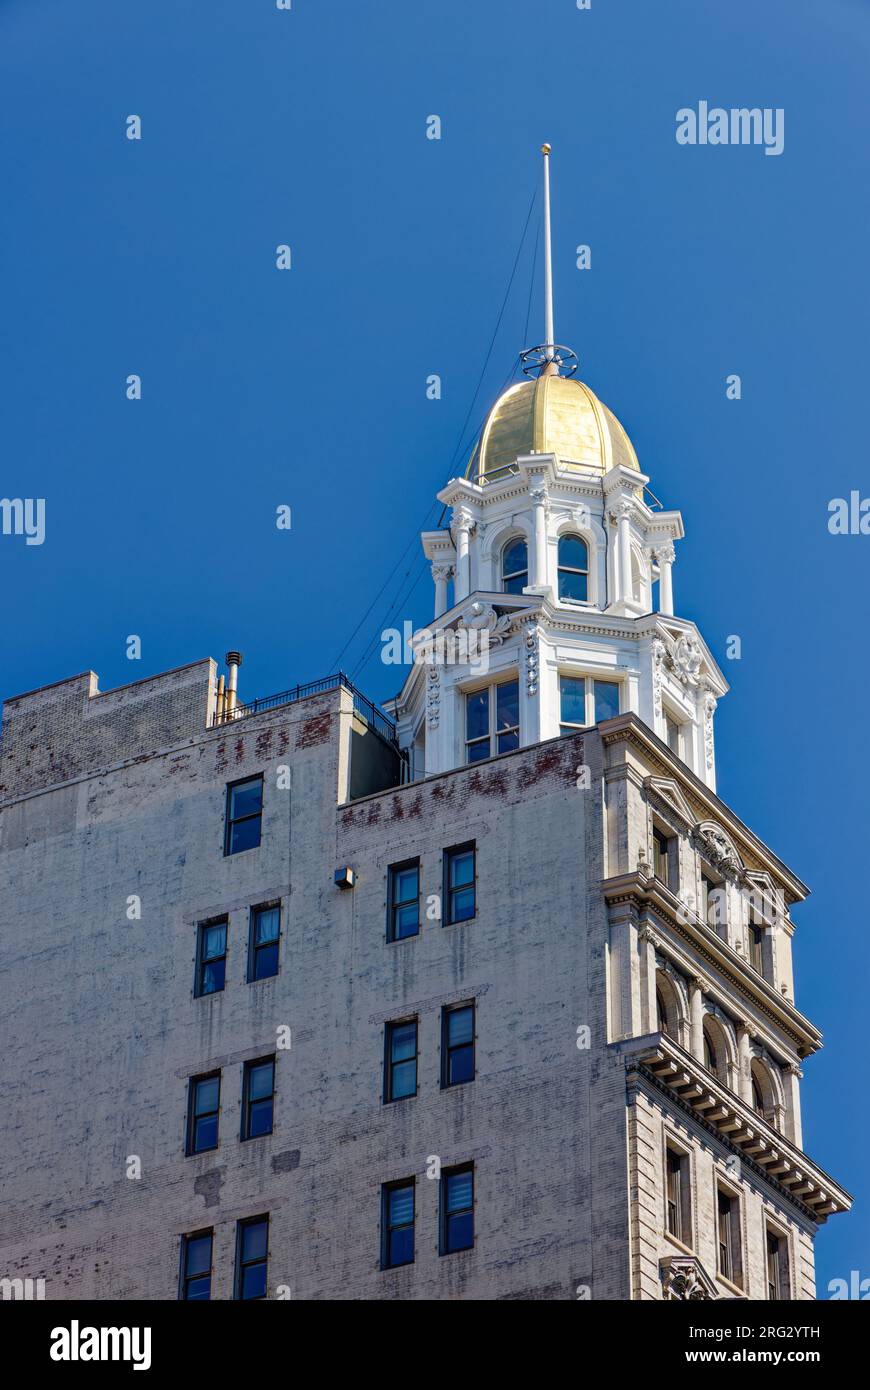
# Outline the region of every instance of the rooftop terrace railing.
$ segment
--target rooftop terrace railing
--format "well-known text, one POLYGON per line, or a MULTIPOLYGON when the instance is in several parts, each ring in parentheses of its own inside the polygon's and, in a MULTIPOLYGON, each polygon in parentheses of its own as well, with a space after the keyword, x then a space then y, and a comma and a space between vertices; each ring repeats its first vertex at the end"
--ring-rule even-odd
POLYGON ((343 672, 297 686, 270 696, 257 698, 246 702, 238 701, 232 710, 213 716, 210 727, 218 727, 285 705, 294 703, 302 699, 342 687, 350 692, 353 698, 354 707, 370 728, 391 744, 398 747, 397 731, 393 722, 355 687, 351 680, 343 672))

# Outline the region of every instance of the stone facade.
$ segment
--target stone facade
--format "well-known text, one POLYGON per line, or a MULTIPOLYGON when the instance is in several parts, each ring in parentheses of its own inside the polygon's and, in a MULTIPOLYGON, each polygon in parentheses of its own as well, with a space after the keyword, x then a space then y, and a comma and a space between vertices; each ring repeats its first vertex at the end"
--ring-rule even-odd
POLYGON ((214 725, 215 665, 206 661, 102 696, 90 674, 8 702, 0 751, 0 931, 5 985, 2 1036, 6 1084, 0 1277, 46 1279, 46 1298, 175 1299, 183 1235, 214 1229, 212 1297, 232 1298, 237 1221, 270 1214, 269 1296, 308 1299, 657 1299, 691 1287, 711 1296, 764 1298, 766 1222, 787 1242, 790 1295, 812 1298, 812 1238, 819 1222, 849 1198, 801 1154, 796 1066, 820 1041, 794 1006, 788 910, 766 929, 766 979, 748 967, 743 889, 757 878, 795 902, 803 887, 635 714, 418 781, 361 795, 352 763, 367 731, 344 687, 214 725), (448 926, 424 910, 418 937, 386 941, 388 866, 418 857, 423 906, 434 914, 442 903, 444 850, 474 841, 478 906, 473 920, 448 926), (439 1255, 439 1186, 432 1163, 475 1165, 474 1248, 439 1255), (381 1269, 381 1184, 416 1179, 415 1263, 381 1269), (474 999, 476 1010, 475 1080, 446 1090, 440 1085, 441 1009, 474 999), (277 1062, 274 1132, 243 1143, 238 1135, 244 1063, 274 1053, 277 1062), (225 856, 226 786, 256 773, 265 778, 260 847, 225 856), (189 1078, 221 1069, 220 1147, 198 1156, 184 1154, 189 1078), (383 1104, 384 1025, 418 1018, 418 1094, 383 1104), (267 902, 281 905, 280 973, 246 984, 249 911, 267 902), (228 918, 226 989, 203 998, 193 994, 198 923, 228 918), (712 851, 732 898, 728 925, 714 929, 680 902, 712 851), (716 1275, 716 1182, 739 1198, 741 1280, 733 1285, 716 1275), (681 1242, 668 1235, 664 1167, 667 1138, 689 1156, 691 1199, 681 1242), (752 1064, 783 1071, 769 1114, 747 1122, 752 1064), (696 1082, 705 1064, 697 1025, 708 1013, 723 1040, 722 1076, 696 1082), (653 828, 674 836, 672 884, 655 878, 653 828), (674 1008, 665 1033, 655 1010, 658 977, 674 1008), (336 887, 334 870, 353 867, 354 888, 336 887))

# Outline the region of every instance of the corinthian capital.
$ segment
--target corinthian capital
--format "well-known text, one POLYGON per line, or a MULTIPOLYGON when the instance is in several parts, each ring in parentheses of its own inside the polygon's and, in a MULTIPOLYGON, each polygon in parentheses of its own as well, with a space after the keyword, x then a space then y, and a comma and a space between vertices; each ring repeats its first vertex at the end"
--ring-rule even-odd
POLYGON ((461 506, 454 508, 451 523, 451 530, 455 532, 463 532, 470 533, 474 526, 475 522, 474 516, 468 508, 461 506))

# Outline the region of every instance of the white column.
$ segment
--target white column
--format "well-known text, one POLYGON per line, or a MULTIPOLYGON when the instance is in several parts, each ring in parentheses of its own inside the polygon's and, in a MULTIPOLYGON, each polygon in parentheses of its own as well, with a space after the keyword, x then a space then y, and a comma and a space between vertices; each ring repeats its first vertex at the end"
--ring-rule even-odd
POLYGON ((470 591, 470 573, 469 536, 474 523, 471 513, 465 508, 454 508, 452 527, 457 555, 455 582, 455 602, 460 602, 467 597, 470 591))
POLYGON ((618 503, 616 510, 617 522, 617 543, 619 586, 619 598, 624 601, 632 599, 631 556, 630 533, 630 520, 632 513, 632 507, 630 502, 624 500, 618 503))
POLYGON ((799 1084, 803 1074, 799 1067, 795 1064, 790 1064, 783 1069, 783 1080, 786 1093, 786 1134, 798 1148, 802 1150, 802 1129, 799 1084))
POLYGON ((738 1055, 738 1093, 741 1099, 749 1106, 753 1106, 751 1079, 750 1030, 746 1022, 738 1022, 737 1027, 738 1055))
POLYGON ((545 487, 541 484, 537 484, 529 490, 534 509, 534 548, 532 582, 532 587, 538 589, 547 586, 547 507, 548 495, 545 487))
POLYGON ((659 613, 670 617, 674 614, 672 579, 672 565, 675 558, 674 546, 670 543, 657 548, 656 555, 660 571, 659 586, 659 613))
POLYGON ((434 618, 437 619, 445 613, 447 608, 447 585, 451 572, 451 566, 441 563, 432 564, 431 572, 435 586, 435 597, 434 618))
POLYGON ((691 1051, 694 1057, 699 1061, 703 1062, 704 1058, 703 1033, 703 980, 699 977, 694 977, 689 983, 690 1023, 691 1051))

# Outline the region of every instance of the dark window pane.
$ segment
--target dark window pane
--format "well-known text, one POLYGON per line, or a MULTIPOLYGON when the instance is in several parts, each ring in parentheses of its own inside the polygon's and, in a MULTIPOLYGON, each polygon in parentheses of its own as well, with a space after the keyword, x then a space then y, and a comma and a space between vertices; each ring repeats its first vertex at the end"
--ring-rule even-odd
POLYGON ((448 1084, 452 1086, 465 1083, 474 1079, 474 1054, 472 1045, 463 1045, 452 1050, 449 1055, 449 1065, 448 1084))
POLYGON ((277 975, 279 963, 279 952, 278 943, 257 948, 255 954, 253 979, 260 980, 277 975))
POLYGON ((391 1098, 395 1100, 412 1096, 416 1093, 416 1079, 417 1067, 416 1058, 395 1064, 392 1069, 392 1075, 391 1098))
POLYGON ((263 787, 262 780, 258 778, 248 782, 236 785, 231 789, 230 806, 230 813, 231 819, 236 820, 244 816, 254 815, 260 812, 262 808, 262 795, 263 787))
POLYGON ((496 729, 513 728, 519 724, 519 687, 517 681, 510 681, 499 684, 496 689, 497 703, 497 712, 496 729))
POLYGON ((419 926, 419 908, 416 901, 412 904, 397 908, 395 914, 395 932, 398 939, 417 934, 419 926))
POLYGON ((257 911, 255 918, 255 940, 257 944, 261 944, 276 941, 279 934, 279 911, 276 907, 257 911))
POLYGON ((251 1067, 249 1071, 249 1095, 252 1101, 271 1094, 273 1088, 274 1064, 270 1062, 251 1067))
POLYGON ((487 739, 467 745, 467 762, 472 763, 479 761, 484 760, 490 757, 490 743, 488 737, 487 739))
POLYGON ((406 903, 417 899, 419 891, 419 870, 414 867, 396 871, 394 882, 394 902, 399 903, 406 903))
POLYGON ((388 1263, 391 1268, 414 1262, 414 1227, 411 1225, 391 1232, 389 1238, 388 1263))
POLYGON ((417 1044, 417 1027, 415 1022, 410 1022, 391 1026, 391 1056, 394 1061, 403 1060, 415 1056, 417 1044))
POLYGON ((224 958, 212 963, 204 963, 202 974, 201 993, 206 994, 223 991, 225 987, 225 977, 226 963, 224 958))
POLYGON ((411 1183, 406 1185, 390 1189, 388 1206, 390 1226, 396 1226, 406 1224, 414 1220, 414 1187, 411 1183))
POLYGON ((514 731, 507 733, 502 733, 498 735, 497 744, 497 753, 505 753, 519 748, 519 736, 518 731, 514 731))
POLYGON ((231 829, 229 851, 235 853, 259 846, 261 838, 261 822, 259 816, 251 819, 234 824, 231 829))
POLYGON ((244 1269, 242 1280, 242 1287, 241 1296, 243 1300, 257 1299, 265 1297, 266 1289, 266 1263, 264 1262, 244 1269))
POLYGON ((585 706, 585 678, 563 676, 560 681, 561 723, 585 725, 586 721, 585 706))
POLYGON ((573 569, 588 570, 588 551, 585 543, 581 538, 574 536, 564 536, 559 540, 558 557, 559 565, 573 569))
POLYGON ((471 1205, 473 1194, 473 1174, 470 1169, 447 1175, 446 1185, 447 1193, 447 1212, 451 1213, 471 1205))
POLYGON ((208 960, 224 955, 226 948, 226 924, 217 924, 219 925, 208 926, 203 929, 203 959, 208 960))
POLYGON ((452 921, 458 922, 470 919, 475 915, 475 897, 473 888, 465 888, 454 892, 452 899, 452 921))
POLYGON ((578 601, 586 601, 588 597, 588 575, 570 571, 560 571, 558 578, 558 590, 560 598, 578 601))
POLYGON ((467 1043, 473 1041, 474 1019, 474 1010, 470 1007, 450 1010, 447 1015, 448 1025, 448 1041, 450 1046, 467 1043))
POLYGON ((217 1116, 200 1118, 195 1121, 193 1146, 195 1153, 217 1147, 218 1120, 217 1116))
POLYGON ((619 683, 599 680, 594 680, 595 716, 596 723, 615 717, 619 714, 619 683))
POLYGON ((469 694, 466 698, 466 739, 471 740, 489 735, 489 694, 488 689, 469 694))
POLYGON ((473 1247, 473 1215, 471 1211, 458 1215, 448 1216, 447 1231, 447 1249, 449 1253, 473 1247))
POLYGON ((450 886, 457 887, 474 882, 474 856, 472 851, 464 851, 453 855, 450 860, 450 886))
POLYGON ((255 1102, 251 1105, 250 1114, 250 1123, 249 1138, 258 1137, 272 1132, 273 1126, 273 1103, 271 1097, 270 1099, 255 1102))
POLYGON ((192 1279, 188 1282, 186 1293, 186 1301, 210 1301, 211 1280, 210 1275, 192 1279))
POLYGON ((186 1247, 186 1260, 187 1272, 189 1276, 201 1275, 210 1271, 212 1242, 210 1235, 188 1239, 186 1247))
POLYGON ((509 544, 503 552, 503 563, 502 572, 505 577, 521 571, 527 571, 528 566, 526 541, 518 540, 509 544))
POLYGON ((268 1223, 259 1221, 243 1227, 241 1255, 244 1263, 265 1258, 267 1253, 268 1235, 268 1223))
POLYGON ((218 1077, 197 1081, 195 1095, 195 1114, 200 1115, 206 1112, 216 1110, 219 1103, 220 1082, 218 1077))

